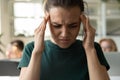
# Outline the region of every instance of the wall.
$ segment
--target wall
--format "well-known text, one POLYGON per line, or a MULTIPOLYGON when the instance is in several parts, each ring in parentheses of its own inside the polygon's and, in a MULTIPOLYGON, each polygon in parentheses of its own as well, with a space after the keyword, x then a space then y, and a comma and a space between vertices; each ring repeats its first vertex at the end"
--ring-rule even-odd
POLYGON ((1 21, 0 19, 1 23, 1 32, 3 35, 1 39, 1 41, 4 45, 3 50, 5 50, 5 46, 11 41, 11 34, 10 29, 11 29, 9 25, 10 21, 9 23, 9 13, 8 6, 9 8, 8 4, 9 0, 0 0, 1 4, 0 6, 1 10, 1 21))
POLYGON ((1 7, 2 3, 1 5, 1 0, 0 1, 0 35, 1 33, 1 7))

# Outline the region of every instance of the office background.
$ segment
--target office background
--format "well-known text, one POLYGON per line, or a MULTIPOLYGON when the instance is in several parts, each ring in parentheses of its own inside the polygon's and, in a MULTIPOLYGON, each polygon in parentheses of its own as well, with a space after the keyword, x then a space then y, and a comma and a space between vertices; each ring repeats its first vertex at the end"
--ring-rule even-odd
MULTIPOLYGON (((42 0, 0 0, 0 34, 2 34, 2 37, 0 37, 1 44, 5 45, 4 46, 0 46, 3 51, 5 50, 5 46, 11 41, 15 39, 20 39, 24 41, 25 43, 25 44, 30 41, 33 40, 34 30, 40 23, 43 18, 44 14, 42 4, 42 0)), ((95 41, 99 42, 98 41, 102 38, 107 37, 109 37, 115 40, 116 43, 119 51, 120 51, 120 14, 120 2, 117 2, 120 0, 87 0, 85 1, 89 4, 85 6, 86 12, 84 13, 90 17, 91 23, 94 27, 96 30, 96 36, 95 41)), ((49 37, 50 33, 49 32, 47 28, 46 35, 45 39, 49 39, 49 37)), ((82 31, 80 31, 80 33, 78 37, 79 38, 81 39, 82 31)))
MULTIPOLYGON (((39 25, 43 18, 44 14, 42 4, 42 0, 0 0, 0 50, 4 51, 1 53, 4 53, 7 45, 8 45, 9 42, 15 39, 19 39, 23 40, 25 44, 33 40, 34 38, 34 29, 39 25)), ((118 52, 120 52, 120 0, 83 0, 86 1, 88 3, 85 8, 85 14, 90 17, 90 22, 94 27, 96 30, 96 34, 95 41, 98 42, 102 38, 112 38, 116 43, 118 48, 118 52)), ((45 39, 49 39, 50 37, 49 29, 47 29, 46 32, 45 39)), ((81 30, 78 37, 80 39, 82 39, 82 30, 81 30)), ((117 53, 116 58, 112 58, 118 61, 116 62, 120 62, 118 60, 118 56, 120 53, 117 53)), ((113 80, 120 80, 115 77, 111 76, 115 79, 110 79, 113 80)), ((5 79, 5 78, 1 76, 0 78, 1 80, 5 79)), ((6 77, 6 80, 7 80, 11 77, 6 77)), ((18 75, 15 80, 18 79, 18 75)), ((111 64, 115 62, 113 61, 112 61, 111 64)), ((110 59, 108 56, 107 59, 110 59)))

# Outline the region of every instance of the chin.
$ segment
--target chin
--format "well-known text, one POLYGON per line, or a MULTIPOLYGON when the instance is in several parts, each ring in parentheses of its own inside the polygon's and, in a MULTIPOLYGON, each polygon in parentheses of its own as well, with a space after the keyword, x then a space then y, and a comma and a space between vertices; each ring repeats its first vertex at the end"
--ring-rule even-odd
POLYGON ((69 48, 71 46, 69 45, 58 45, 59 47, 65 49, 65 48, 69 48))
POLYGON ((64 48, 68 48, 75 42, 70 40, 69 41, 65 41, 57 39, 55 40, 56 39, 52 39, 50 40, 61 48, 66 49, 64 48))

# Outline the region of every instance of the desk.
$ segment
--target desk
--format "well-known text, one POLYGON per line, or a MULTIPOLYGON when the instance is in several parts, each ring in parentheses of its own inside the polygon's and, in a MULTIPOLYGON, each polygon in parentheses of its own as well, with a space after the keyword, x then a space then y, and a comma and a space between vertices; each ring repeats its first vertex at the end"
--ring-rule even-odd
MULTIPOLYGON (((0 80, 19 80, 19 77, 17 76, 0 76, 0 80)), ((120 76, 110 76, 110 80, 120 80, 120 76)))
POLYGON ((110 80, 120 80, 120 76, 110 76, 110 80))
POLYGON ((19 77, 17 76, 0 76, 0 80, 19 80, 19 77))

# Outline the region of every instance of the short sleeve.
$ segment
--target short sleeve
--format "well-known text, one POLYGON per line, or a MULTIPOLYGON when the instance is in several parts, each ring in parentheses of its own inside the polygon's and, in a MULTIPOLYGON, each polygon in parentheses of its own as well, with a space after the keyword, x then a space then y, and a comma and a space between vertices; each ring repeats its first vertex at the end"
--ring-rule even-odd
POLYGON ((99 44, 97 43, 95 43, 95 46, 98 58, 101 64, 105 66, 108 71, 110 68, 110 67, 107 61, 101 48, 99 44))
POLYGON ((22 57, 18 65, 18 69, 21 69, 23 67, 27 67, 30 61, 31 56, 34 46, 34 42, 31 42, 27 44, 24 48, 22 57))

